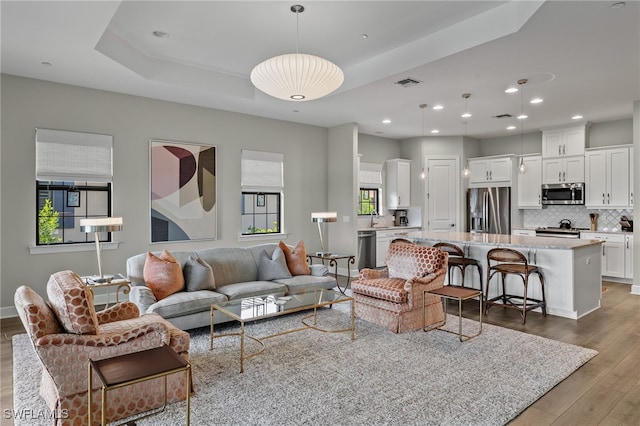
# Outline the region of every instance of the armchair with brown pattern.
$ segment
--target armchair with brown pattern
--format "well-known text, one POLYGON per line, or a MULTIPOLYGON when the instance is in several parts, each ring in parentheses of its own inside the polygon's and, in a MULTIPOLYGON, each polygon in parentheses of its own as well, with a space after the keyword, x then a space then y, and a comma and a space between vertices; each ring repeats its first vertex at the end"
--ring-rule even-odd
MULTIPOLYGON (((14 297, 15 306, 43 367, 40 390, 40 394, 51 411, 56 414, 55 425, 86 425, 88 421, 87 405, 88 359, 97 360, 161 346, 166 343, 187 360, 190 343, 189 334, 176 328, 157 314, 146 314, 140 317, 138 307, 132 302, 119 303, 99 312, 95 311, 92 292, 74 272, 62 271, 52 275, 47 285, 48 302, 30 288, 24 285, 18 288, 14 297)), ((163 381, 159 378, 113 390, 108 393, 108 407, 107 420, 111 422, 162 406, 163 402, 163 381)), ((185 373, 177 373, 168 377, 168 401, 173 402, 185 399, 185 373)), ((93 380, 95 384, 92 408, 94 423, 100 423, 100 396, 97 381, 93 380)))
POLYGON ((390 244, 386 259, 387 268, 381 270, 367 269, 361 270, 357 281, 351 283, 352 293, 355 303, 355 311, 356 317, 382 326, 397 334, 421 329, 445 319, 440 297, 429 295, 424 295, 424 291, 443 287, 447 269, 448 254, 438 249, 400 241, 394 241, 390 244), (424 305, 424 322, 423 319, 423 303, 424 305))

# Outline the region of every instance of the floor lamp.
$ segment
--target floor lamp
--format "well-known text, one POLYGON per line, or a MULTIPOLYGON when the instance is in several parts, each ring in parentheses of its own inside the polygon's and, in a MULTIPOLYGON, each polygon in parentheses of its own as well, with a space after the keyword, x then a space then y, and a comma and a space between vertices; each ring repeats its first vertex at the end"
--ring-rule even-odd
POLYGON ((328 252, 326 249, 323 236, 323 231, 322 224, 330 222, 337 222, 337 212, 312 212, 311 216, 312 222, 318 223, 318 229, 322 252, 316 252, 316 255, 325 256, 331 255, 331 252, 328 252))
POLYGON ((85 233, 94 233, 98 263, 99 275, 91 277, 89 279, 95 283, 101 283, 110 282, 114 276, 109 276, 105 277, 103 274, 101 262, 101 253, 99 235, 100 232, 112 232, 121 231, 123 228, 123 221, 122 217, 109 217, 105 218, 91 218, 81 219, 80 222, 81 231, 85 233))

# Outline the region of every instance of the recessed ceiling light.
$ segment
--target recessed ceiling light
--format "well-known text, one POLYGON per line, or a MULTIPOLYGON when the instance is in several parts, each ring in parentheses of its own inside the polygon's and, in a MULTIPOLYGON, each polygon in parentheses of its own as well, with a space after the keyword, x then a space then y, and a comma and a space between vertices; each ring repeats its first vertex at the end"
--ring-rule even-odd
POLYGON ((472 114, 467 112, 464 113, 460 116, 463 118, 467 118, 472 117, 472 114))
POLYGON ((505 90, 505 93, 509 93, 509 94, 518 92, 518 89, 515 87, 510 87, 505 90))
POLYGON ((529 117, 525 114, 519 114, 521 115, 517 116, 517 119, 521 119, 520 120, 528 118, 529 117))
POLYGON ((151 33, 156 37, 161 38, 167 38, 169 37, 169 33, 163 31, 157 30, 156 30, 151 33))
POLYGON ((362 39, 366 39, 368 38, 368 34, 363 33, 363 34, 360 35, 361 40, 362 39))
POLYGON ((537 98, 533 98, 530 102, 532 104, 538 104, 543 102, 543 99, 538 97, 537 98))
POLYGON ((445 108, 442 105, 438 104, 436 105, 434 105, 432 109, 435 110, 441 110, 445 108))
POLYGON ((432 132, 430 133, 434 134, 438 134, 440 131, 438 129, 434 129, 430 131, 432 132))
POLYGON ((612 9, 618 9, 622 8, 627 4, 624 2, 615 2, 617 3, 613 3, 610 7, 612 9))
POLYGON ((382 122, 384 124, 390 124, 391 122, 391 120, 389 119, 383 119, 382 122))
POLYGON ((516 126, 514 125, 510 125, 505 129, 510 130, 515 130, 516 128, 516 126))
POLYGON ((583 118, 583 116, 579 114, 575 115, 571 118, 574 120, 578 120, 583 118))

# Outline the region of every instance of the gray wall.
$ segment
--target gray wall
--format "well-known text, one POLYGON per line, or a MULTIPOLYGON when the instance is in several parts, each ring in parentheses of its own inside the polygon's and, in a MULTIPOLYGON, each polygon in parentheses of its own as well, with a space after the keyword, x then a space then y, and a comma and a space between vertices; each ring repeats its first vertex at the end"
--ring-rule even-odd
POLYGON ((633 144, 633 119, 624 119, 615 121, 600 123, 595 123, 591 125, 588 131, 589 136, 588 138, 587 147, 592 148, 613 145, 633 144))
POLYGON ((85 252, 43 254, 31 255, 28 248, 35 245, 35 190, 34 127, 114 135, 114 214, 124 218, 124 230, 114 234, 114 240, 121 242, 119 249, 103 251, 103 270, 110 273, 125 272, 126 257, 152 250, 192 250, 206 247, 252 245, 263 241, 239 241, 240 225, 240 153, 242 148, 285 153, 284 230, 289 233, 286 241, 295 244, 299 239, 312 246, 318 242, 317 229, 310 221, 310 211, 327 210, 327 176, 328 130, 324 128, 267 119, 240 114, 6 75, 1 76, 2 139, 1 143, 0 244, 0 312, 3 316, 13 310, 13 295, 18 285, 27 284, 44 296, 49 275, 57 271, 69 269, 82 275, 97 273, 95 246, 89 246, 85 252), (217 164, 218 240, 164 244, 149 244, 149 142, 151 138, 217 145, 217 164))
MULTIPOLYGON (((329 157, 328 168, 328 205, 330 211, 336 211, 338 215, 338 222, 327 224, 329 232, 328 247, 329 251, 348 254, 357 254, 357 227, 356 202, 358 193, 357 184, 357 158, 358 140, 357 125, 353 122, 329 129, 328 148, 329 157)), ((345 264, 337 266, 347 268, 345 264)))

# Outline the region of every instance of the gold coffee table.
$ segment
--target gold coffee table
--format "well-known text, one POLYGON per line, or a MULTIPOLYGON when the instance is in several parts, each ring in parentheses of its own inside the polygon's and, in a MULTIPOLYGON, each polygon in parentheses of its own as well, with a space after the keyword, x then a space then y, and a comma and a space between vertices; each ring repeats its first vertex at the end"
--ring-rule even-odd
POLYGON ((251 297, 224 302, 211 304, 210 342, 210 349, 213 350, 213 339, 228 336, 240 336, 240 372, 244 372, 244 361, 265 351, 265 345, 263 341, 269 338, 307 329, 313 329, 319 331, 332 333, 351 332, 351 340, 355 340, 355 319, 353 298, 332 290, 318 289, 308 292, 287 296, 251 297), (303 326, 258 338, 245 333, 245 322, 279 316, 310 309, 314 311, 300 319, 303 326), (350 302, 350 327, 339 329, 326 329, 318 326, 317 315, 318 308, 346 302, 350 302), (216 311, 224 314, 240 323, 240 332, 214 335, 214 316, 216 311), (250 354, 245 354, 245 337, 255 341, 260 345, 260 349, 250 354), (313 323, 308 322, 312 317, 313 323))

